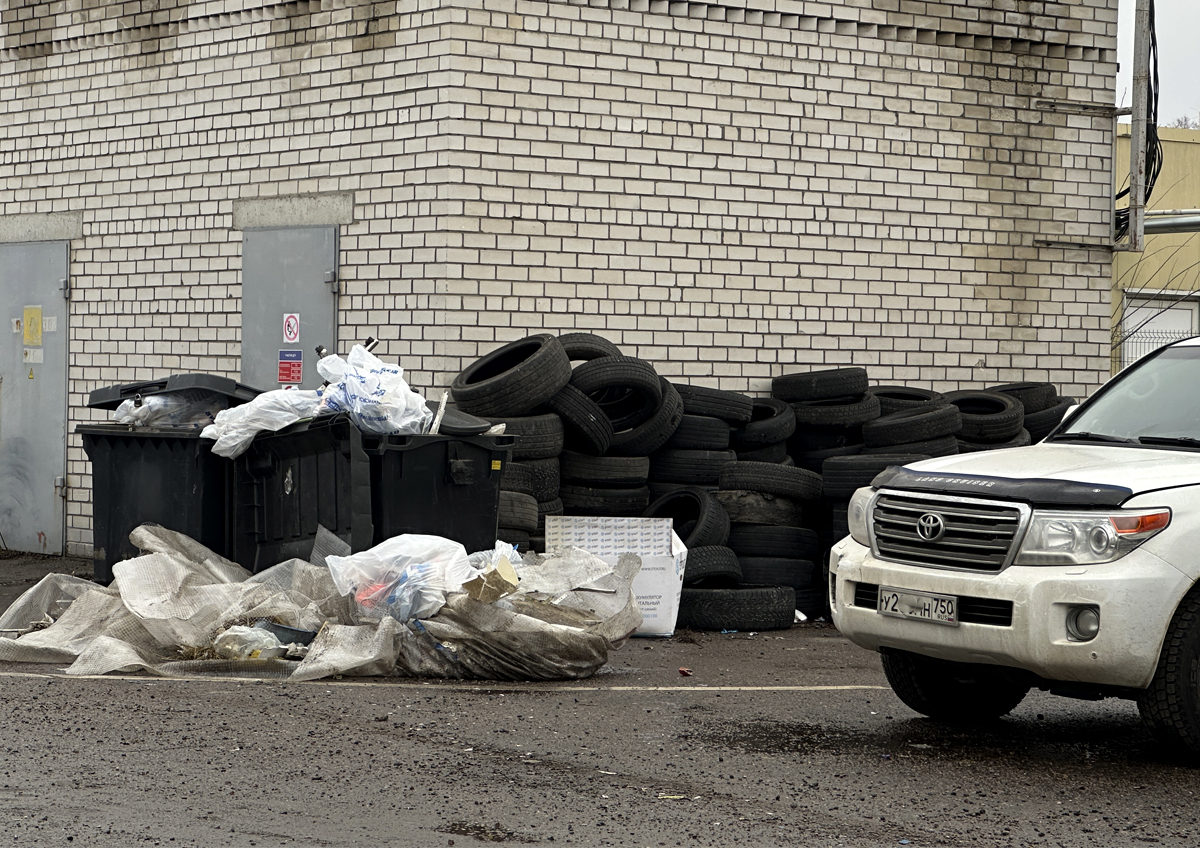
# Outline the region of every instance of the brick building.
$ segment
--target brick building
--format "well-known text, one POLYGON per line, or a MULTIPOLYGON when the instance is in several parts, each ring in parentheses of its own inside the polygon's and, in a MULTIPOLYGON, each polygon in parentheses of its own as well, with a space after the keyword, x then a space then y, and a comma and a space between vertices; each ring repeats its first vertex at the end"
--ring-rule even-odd
MULTIPOLYGON (((242 344, 260 338, 264 357, 281 344, 276 318, 242 317, 251 233, 305 228, 334 234, 331 309, 340 348, 369 334, 384 340, 377 352, 403 364, 414 387, 437 391, 472 357, 535 330, 595 329, 671 375, 758 394, 783 370, 846 363, 865 365, 875 380, 947 388, 1019 379, 1047 379, 1080 396, 1109 374, 1113 123, 1105 108, 1114 102, 1117 0, 822 0, 528 2, 523 0, 37 2, 26 0, 0 12, 0 253, 32 243, 66 245, 62 318, 45 313, 40 343, 62 342, 66 462, 65 547, 82 554, 90 547, 90 468, 73 427, 104 415, 83 406, 93 388, 184 371, 249 375, 242 344)), ((15 363, 0 386, 39 380, 55 357, 30 344, 31 294, 13 307, 15 363)), ((290 255, 286 240, 267 249, 264 275, 290 255)), ((0 290, 23 292, 12 271, 0 290)))

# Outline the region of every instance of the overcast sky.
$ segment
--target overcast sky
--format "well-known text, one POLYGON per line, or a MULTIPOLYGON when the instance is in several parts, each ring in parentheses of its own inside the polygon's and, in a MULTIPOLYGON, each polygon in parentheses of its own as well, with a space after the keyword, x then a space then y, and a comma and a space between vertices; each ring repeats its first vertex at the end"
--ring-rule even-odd
MULTIPOLYGON (((1155 0, 1156 30, 1158 44, 1160 89, 1159 106, 1159 124, 1165 125, 1180 117, 1200 118, 1200 0, 1155 0)), ((1120 0, 1120 18, 1118 44, 1119 70, 1117 80, 1117 105, 1132 106, 1132 70, 1135 0, 1120 0)))

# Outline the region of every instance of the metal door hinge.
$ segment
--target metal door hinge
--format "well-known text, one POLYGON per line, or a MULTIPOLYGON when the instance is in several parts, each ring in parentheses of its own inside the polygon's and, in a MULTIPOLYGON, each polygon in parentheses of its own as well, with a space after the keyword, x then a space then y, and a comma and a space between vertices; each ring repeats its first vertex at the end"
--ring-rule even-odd
POLYGON ((54 480, 56 495, 64 500, 67 498, 68 488, 65 476, 56 476, 54 480))
POLYGON ((339 284, 337 270, 324 272, 324 280, 326 284, 330 285, 331 289, 335 295, 340 293, 339 288, 339 284))
POLYGON ((70 300, 71 289, 69 276, 66 278, 61 278, 59 282, 60 284, 59 288, 63 295, 64 299, 70 300))

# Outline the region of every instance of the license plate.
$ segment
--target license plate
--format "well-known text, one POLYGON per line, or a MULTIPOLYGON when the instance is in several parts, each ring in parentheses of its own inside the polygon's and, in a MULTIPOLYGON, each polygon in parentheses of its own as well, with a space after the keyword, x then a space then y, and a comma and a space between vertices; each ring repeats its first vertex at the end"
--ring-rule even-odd
POLYGON ((880 587, 878 596, 877 611, 881 614, 895 617, 914 619, 952 626, 958 626, 957 597, 915 592, 887 587, 880 587))

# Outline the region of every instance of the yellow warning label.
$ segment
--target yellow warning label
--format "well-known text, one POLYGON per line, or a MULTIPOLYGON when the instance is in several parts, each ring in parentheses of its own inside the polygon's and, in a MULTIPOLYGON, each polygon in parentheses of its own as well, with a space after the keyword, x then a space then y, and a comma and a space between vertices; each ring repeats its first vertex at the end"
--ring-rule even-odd
POLYGON ((492 460, 491 465, 491 471, 497 471, 501 470, 502 466, 502 462, 499 460, 492 460))
POLYGON ((42 342, 42 306, 25 306, 23 326, 24 330, 24 344, 28 346, 40 346, 42 342))
POLYGON ((34 372, 32 368, 31 369, 27 378, 31 380, 34 379, 34 372))

